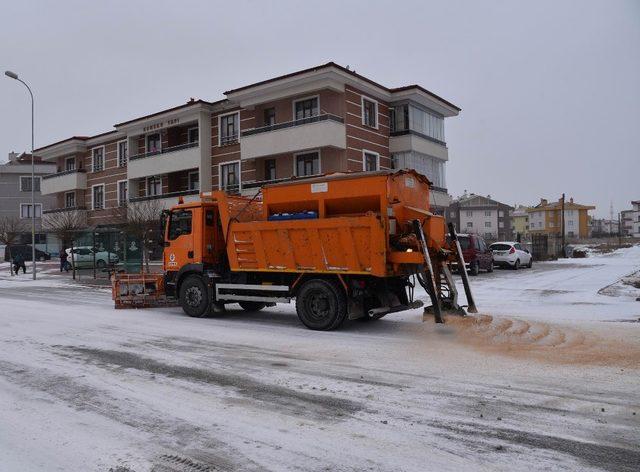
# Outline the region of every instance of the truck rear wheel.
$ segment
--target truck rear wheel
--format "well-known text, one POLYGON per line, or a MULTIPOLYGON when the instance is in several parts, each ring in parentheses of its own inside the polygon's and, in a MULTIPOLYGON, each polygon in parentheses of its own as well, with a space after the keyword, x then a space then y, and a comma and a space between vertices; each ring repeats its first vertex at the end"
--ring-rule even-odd
POLYGON ((246 301, 240 301, 239 304, 242 309, 249 312, 262 310, 266 305, 267 304, 262 302, 246 301))
POLYGON ((209 305, 207 288, 202 278, 196 275, 190 275, 184 280, 180 286, 180 291, 179 296, 181 305, 184 312, 191 317, 202 317, 207 314, 209 305))
POLYGON ((347 313, 347 306, 345 293, 338 287, 334 284, 328 281, 320 279, 312 279, 303 284, 296 296, 296 311, 301 322, 310 329, 317 330, 330 330, 338 328, 343 322, 347 313))

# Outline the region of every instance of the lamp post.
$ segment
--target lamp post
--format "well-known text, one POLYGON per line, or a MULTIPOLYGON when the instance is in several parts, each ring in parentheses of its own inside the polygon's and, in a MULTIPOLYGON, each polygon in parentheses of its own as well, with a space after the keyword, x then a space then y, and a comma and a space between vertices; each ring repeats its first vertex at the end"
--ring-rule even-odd
POLYGON ((31 220, 32 246, 32 277, 34 281, 36 278, 36 262, 35 239, 35 198, 34 194, 35 182, 35 167, 34 144, 34 100, 32 91, 28 84, 19 78, 17 74, 11 71, 5 71, 5 75, 10 78, 20 82, 28 89, 31 99, 31 161, 32 165, 31 180, 31 208, 32 216, 31 220))

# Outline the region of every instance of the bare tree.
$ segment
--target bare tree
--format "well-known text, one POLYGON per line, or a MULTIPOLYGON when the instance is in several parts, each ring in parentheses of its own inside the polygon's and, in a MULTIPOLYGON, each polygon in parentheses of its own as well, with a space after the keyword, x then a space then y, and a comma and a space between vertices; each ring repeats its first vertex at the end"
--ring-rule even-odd
POLYGON ((55 234, 57 238, 61 241, 63 248, 71 247, 71 254, 72 276, 75 281, 76 275, 76 268, 73 249, 74 245, 74 241, 79 231, 86 227, 86 220, 83 212, 78 210, 71 210, 58 211, 47 214, 47 217, 43 219, 43 229, 55 234))
POLYGON ((127 206, 121 208, 121 212, 126 212, 126 217, 121 218, 126 221, 125 226, 125 233, 137 239, 141 242, 141 272, 149 271, 150 248, 149 244, 154 232, 160 228, 160 220, 162 211, 164 208, 161 202, 156 199, 151 199, 135 202, 129 202, 127 206))
POLYGON ((14 276, 13 269, 13 253, 11 250, 11 245, 15 244, 19 236, 19 234, 25 231, 25 226, 23 221, 17 217, 9 216, 0 217, 0 243, 6 245, 9 254, 10 262, 10 274, 14 276))

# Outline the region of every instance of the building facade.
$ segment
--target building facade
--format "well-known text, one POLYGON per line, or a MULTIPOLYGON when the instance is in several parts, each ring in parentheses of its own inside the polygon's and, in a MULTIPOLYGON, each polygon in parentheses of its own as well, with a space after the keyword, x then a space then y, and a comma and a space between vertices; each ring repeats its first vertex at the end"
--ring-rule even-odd
POLYGON ((473 233, 483 236, 487 241, 512 240, 514 236, 512 218, 513 207, 497 201, 488 196, 469 194, 465 194, 452 202, 447 209, 445 214, 448 221, 453 222, 460 233, 473 233))
POLYGON ((446 165, 448 154, 444 131, 444 118, 458 116, 460 108, 417 85, 388 88, 337 64, 329 63, 323 65, 227 91, 225 99, 214 102, 192 100, 181 106, 116 124, 113 131, 92 137, 78 136, 40 148, 35 152, 47 162, 55 163, 57 171, 43 180, 43 194, 54 196, 55 204, 43 212, 45 216, 68 211, 78 212, 90 227, 116 224, 122 217, 121 205, 157 199, 164 208, 176 203, 177 197, 198 198, 199 191, 223 189, 247 195, 255 194, 263 184, 326 173, 404 168, 413 168, 426 175, 432 182, 431 201, 436 211, 443 211, 450 202, 446 187, 446 165))
MULTIPOLYGON (((541 199, 539 204, 528 209, 529 219, 529 229, 531 234, 562 235, 562 230, 563 213, 562 210, 562 200, 550 203, 545 199, 541 199)), ((595 206, 576 204, 571 197, 564 205, 564 218, 565 236, 569 238, 584 238, 589 237, 590 233, 589 228, 589 218, 588 211, 595 209, 595 206)))
POLYGON ((524 240, 528 239, 529 235, 529 215, 527 212, 528 207, 522 205, 518 205, 512 213, 513 232, 515 240, 524 240))
POLYGON ((633 237, 640 238, 640 200, 636 201, 631 201, 632 208, 621 212, 622 234, 624 236, 629 236, 633 237))
POLYGON ((35 177, 32 183, 32 168, 31 155, 25 153, 21 154, 10 152, 8 162, 0 164, 0 218, 7 217, 20 221, 19 225, 22 230, 18 244, 31 244, 31 221, 33 212, 35 211, 36 220, 36 248, 47 251, 47 235, 42 232, 42 214, 44 210, 55 204, 55 197, 41 194, 42 178, 54 171, 55 166, 49 163, 43 162, 36 156, 34 171, 35 177), (31 205, 31 190, 33 184, 35 206, 31 205))

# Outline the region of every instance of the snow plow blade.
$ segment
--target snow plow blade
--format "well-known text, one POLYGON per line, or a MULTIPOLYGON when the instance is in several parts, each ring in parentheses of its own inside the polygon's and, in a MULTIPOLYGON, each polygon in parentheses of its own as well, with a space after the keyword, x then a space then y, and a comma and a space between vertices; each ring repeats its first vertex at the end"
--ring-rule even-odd
POLYGON ((164 274, 119 274, 117 273, 112 276, 112 297, 114 301, 116 309, 123 308, 145 308, 163 306, 175 306, 177 301, 172 298, 167 297, 164 288, 164 274))

